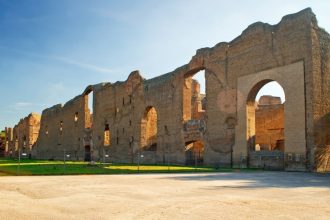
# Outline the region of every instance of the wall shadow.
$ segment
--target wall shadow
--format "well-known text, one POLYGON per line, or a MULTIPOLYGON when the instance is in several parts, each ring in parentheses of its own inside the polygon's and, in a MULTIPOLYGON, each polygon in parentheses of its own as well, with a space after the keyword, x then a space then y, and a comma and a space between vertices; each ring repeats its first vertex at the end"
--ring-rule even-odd
POLYGON ((330 191, 330 174, 304 173, 292 172, 271 172, 266 172, 226 173, 201 174, 181 175, 177 175, 170 177, 166 177, 166 179, 171 179, 181 181, 214 181, 219 182, 218 186, 207 187, 207 189, 236 188, 244 189, 265 188, 289 188, 312 187, 329 188, 330 191))

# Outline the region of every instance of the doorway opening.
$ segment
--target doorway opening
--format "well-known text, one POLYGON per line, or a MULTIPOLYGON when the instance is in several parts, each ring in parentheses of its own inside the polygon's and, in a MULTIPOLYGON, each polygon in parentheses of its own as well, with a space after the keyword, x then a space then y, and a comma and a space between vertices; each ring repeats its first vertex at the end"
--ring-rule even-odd
POLYGON ((88 162, 91 161, 91 149, 90 145, 86 145, 85 148, 85 154, 84 161, 88 162))
POLYGON ((204 158, 203 160, 204 152, 204 145, 203 141, 199 140, 197 141, 191 142, 186 143, 185 155, 186 157, 186 165, 194 165, 196 166, 203 165, 204 158))

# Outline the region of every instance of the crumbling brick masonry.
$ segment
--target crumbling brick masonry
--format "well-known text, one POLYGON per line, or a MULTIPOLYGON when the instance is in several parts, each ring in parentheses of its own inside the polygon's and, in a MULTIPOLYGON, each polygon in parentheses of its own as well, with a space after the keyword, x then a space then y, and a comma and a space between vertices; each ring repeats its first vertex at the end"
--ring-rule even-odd
MULTIPOLYGON (((65 154, 72 160, 105 160, 109 162, 134 163, 139 159, 143 163, 200 164, 217 166, 250 167, 259 166, 289 170, 316 170, 321 171, 329 169, 330 127, 330 41, 329 34, 317 25, 317 20, 311 9, 307 8, 295 14, 285 16, 278 24, 274 25, 258 22, 251 25, 239 36, 230 42, 222 42, 211 48, 203 48, 198 50, 189 63, 178 68, 172 72, 147 80, 137 71, 132 72, 125 82, 105 83, 88 86, 84 92, 63 105, 56 105, 43 111, 41 116, 39 137, 33 146, 33 157, 41 159, 62 159, 65 154), (262 86, 271 81, 276 81, 284 88, 286 99, 285 103, 272 110, 282 114, 283 118, 278 120, 273 133, 279 137, 274 141, 264 141, 262 128, 256 125, 261 108, 256 110, 255 97, 262 86), (191 78, 201 70, 205 70, 206 88, 206 95, 199 94, 199 84, 191 78), (88 101, 93 98, 93 109, 88 109, 88 101), (256 150, 257 144, 260 149, 256 150)), ((19 144, 23 137, 17 137, 19 144)))

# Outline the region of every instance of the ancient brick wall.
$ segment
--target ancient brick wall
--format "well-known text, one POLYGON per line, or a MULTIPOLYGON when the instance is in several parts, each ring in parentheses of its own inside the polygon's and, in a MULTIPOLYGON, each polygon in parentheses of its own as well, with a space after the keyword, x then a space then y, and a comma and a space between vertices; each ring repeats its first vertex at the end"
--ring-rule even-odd
POLYGON ((312 46, 311 50, 312 56, 310 61, 312 66, 313 75, 308 79, 309 87, 312 91, 312 96, 307 99, 307 103, 313 111, 313 113, 306 116, 312 120, 309 120, 308 131, 309 142, 315 146, 309 154, 311 166, 315 167, 316 170, 321 171, 330 171, 330 166, 326 166, 330 163, 330 89, 330 38, 328 33, 323 29, 317 26, 317 22, 314 22, 311 30, 312 42, 312 46), (315 156, 315 161, 313 160, 315 156))
MULTIPOLYGON (((232 118, 236 119, 237 105, 242 105, 245 103, 236 103, 237 95, 236 88, 237 78, 246 75, 296 62, 300 60, 310 60, 311 55, 310 50, 311 45, 309 32, 314 16, 308 8, 300 13, 287 16, 285 16, 279 24, 273 26, 259 22, 251 25, 238 37, 230 43, 220 43, 211 49, 207 48, 198 51, 195 59, 203 59, 206 70, 207 118, 210 119, 207 124, 208 147, 207 147, 205 160, 212 163, 218 160, 226 161, 230 164, 233 141, 228 139, 227 135, 226 122, 227 118, 232 118), (212 105, 209 103, 217 103, 212 105)), ((312 75, 310 63, 305 62, 305 75, 312 75)), ((311 91, 306 91, 307 97, 311 91)))
POLYGON ((21 152, 30 154, 34 145, 37 140, 39 135, 40 123, 40 115, 36 113, 32 113, 25 117, 25 118, 20 120, 19 122, 13 129, 9 128, 6 129, 6 133, 8 134, 8 147, 7 151, 12 153, 10 154, 14 155, 17 155, 19 148, 21 152))
POLYGON ((110 155, 110 160, 117 162, 136 162, 138 154, 144 154, 141 162, 160 163, 165 162, 165 157, 170 158, 175 163, 184 160, 184 148, 183 139, 181 131, 182 127, 182 113, 181 104, 177 104, 181 101, 179 87, 182 82, 177 80, 174 73, 169 73, 162 76, 149 80, 143 79, 138 72, 133 72, 125 82, 119 82, 108 85, 95 93, 95 112, 93 129, 94 135, 94 146, 97 150, 99 156, 105 153, 110 155), (105 124, 109 124, 111 140, 110 146, 104 147, 102 138, 105 124), (153 138, 150 141, 157 145, 150 151, 142 148, 146 145, 148 136, 153 138), (157 120, 148 121, 145 115, 151 107, 153 110, 152 114, 157 116, 157 120), (100 97, 109 97, 104 100, 100 97), (178 146, 182 146, 181 150, 178 146))
POLYGON ((255 141, 256 145, 260 148, 256 150, 278 150, 284 152, 284 143, 285 139, 284 134, 284 106, 281 102, 281 98, 277 97, 262 96, 259 101, 257 108, 255 112, 255 118, 256 128, 255 141))
MULTIPOLYGON (((252 24, 231 42, 222 42, 211 48, 199 49, 189 63, 169 73, 147 80, 142 77, 138 71, 132 72, 126 81, 100 84, 87 87, 83 93, 64 105, 57 105, 43 111, 39 136, 34 153, 37 158, 52 159, 61 159, 67 151, 72 159, 83 160, 88 152, 93 160, 100 160, 107 154, 112 162, 136 162, 138 155, 145 154, 141 162, 150 163, 161 163, 168 162, 182 164, 186 161, 186 147, 190 142, 203 141, 203 164, 230 166, 239 163, 239 155, 247 156, 248 140, 238 141, 237 127, 244 127, 248 122, 238 118, 238 113, 250 103, 241 103, 241 98, 247 96, 238 90, 239 79, 249 76, 252 82, 260 80, 260 84, 275 80, 270 78, 264 79, 259 74, 269 71, 274 73, 282 70, 280 78, 288 77, 284 90, 290 94, 290 108, 292 112, 288 115, 293 119, 295 110, 305 117, 299 122, 304 124, 299 134, 303 134, 303 142, 295 141, 293 132, 288 131, 287 135, 293 140, 289 148, 295 153, 307 155, 307 168, 311 169, 314 165, 314 145, 325 146, 329 144, 328 122, 330 93, 329 52, 329 36, 317 26, 315 15, 308 8, 298 13, 286 16, 276 26, 259 22, 252 24), (198 86, 192 78, 199 70, 205 70, 206 86, 206 97, 200 96, 198 86), (146 131, 143 121, 147 110, 152 108, 156 111, 157 119, 152 122, 152 131, 146 131), (145 133, 152 133, 153 138, 151 142, 157 144, 152 151, 144 151, 142 148, 145 142, 145 133), (196 132, 195 139, 187 140, 185 127, 190 124, 196 125, 192 133, 196 132), (295 88, 289 85, 291 81, 303 81, 303 89, 295 94, 295 88), (304 107, 295 109, 292 97, 296 96, 303 101, 304 107), (93 115, 88 107, 87 95, 93 91, 93 115), (293 77, 298 70, 305 76, 298 79, 293 77), (110 143, 104 140, 110 136, 110 143), (293 72, 283 74, 284 70, 293 72)), ((251 93, 256 93, 259 88, 256 84, 251 93)), ((300 170, 304 168, 305 164, 300 165, 300 170)), ((278 112, 283 111, 279 107, 278 112)))
POLYGON ((12 152, 14 148, 13 135, 13 128, 7 127, 5 129, 6 137, 6 141, 5 145, 6 145, 5 147, 6 155, 9 155, 10 151, 12 152))
POLYGON ((73 160, 83 160, 84 156, 84 149, 82 148, 82 144, 84 135, 86 119, 85 114, 85 95, 80 95, 71 100, 64 105, 56 105, 43 111, 41 119, 41 123, 39 137, 33 154, 38 158, 45 159, 63 159, 64 154, 69 154, 73 160))

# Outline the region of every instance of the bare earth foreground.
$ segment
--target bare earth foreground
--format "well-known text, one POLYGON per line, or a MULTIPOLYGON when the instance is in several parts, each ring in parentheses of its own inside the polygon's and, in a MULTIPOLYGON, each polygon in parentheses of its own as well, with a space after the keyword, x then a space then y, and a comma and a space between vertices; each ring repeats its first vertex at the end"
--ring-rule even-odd
POLYGON ((252 172, 249 173, 173 174, 125 175, 91 176, 43 176, 21 177, 0 177, 0 219, 108 219, 258 219, 330 219, 330 175, 323 174, 272 172, 252 172))

